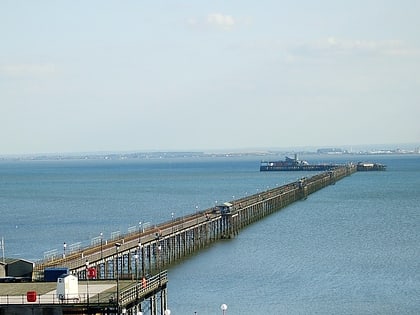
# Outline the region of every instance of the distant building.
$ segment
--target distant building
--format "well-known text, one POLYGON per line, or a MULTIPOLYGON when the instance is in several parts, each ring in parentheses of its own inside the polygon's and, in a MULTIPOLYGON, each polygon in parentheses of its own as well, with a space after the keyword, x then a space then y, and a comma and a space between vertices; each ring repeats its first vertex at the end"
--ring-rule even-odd
POLYGON ((317 152, 319 154, 342 154, 346 152, 341 149, 342 148, 320 148, 322 149, 318 149, 317 152))
POLYGON ((24 279, 27 280, 31 280, 34 267, 34 263, 23 259, 11 258, 5 258, 4 260, 0 260, 0 279, 7 279, 13 282, 13 279, 20 280, 24 279))

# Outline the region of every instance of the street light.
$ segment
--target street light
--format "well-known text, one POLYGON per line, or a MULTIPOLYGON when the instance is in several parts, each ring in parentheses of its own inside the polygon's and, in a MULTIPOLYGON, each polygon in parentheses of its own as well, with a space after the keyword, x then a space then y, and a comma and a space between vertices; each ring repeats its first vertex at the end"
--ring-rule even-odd
POLYGON ((134 255, 135 263, 135 271, 136 285, 138 281, 138 265, 139 255, 139 251, 137 248, 134 255))
POLYGON ((164 312, 164 315, 170 315, 171 313, 170 309, 166 309, 164 312))
POLYGON ((118 253, 120 246, 121 248, 121 243, 117 243, 119 242, 115 243, 116 253, 116 273, 117 291, 116 295, 117 301, 117 314, 120 314, 120 311, 119 306, 120 308, 119 301, 119 279, 118 262, 118 253))
POLYGON ((138 229, 139 233, 139 243, 140 241, 140 235, 142 231, 141 227, 142 225, 142 221, 139 221, 139 231, 138 229))
POLYGON ((86 288, 87 299, 87 303, 89 306, 89 262, 87 259, 85 263, 86 269, 86 277, 87 283, 86 281, 87 290, 86 288))
POLYGON ((138 260, 139 256, 138 251, 137 249, 134 256, 135 262, 135 266, 136 282, 136 305, 138 301, 138 260))
POLYGON ((63 244, 63 257, 65 260, 66 256, 66 249, 67 245, 65 241, 63 244))
POLYGON ((158 252, 157 262, 158 266, 159 278, 159 288, 161 284, 161 274, 160 276, 161 270, 160 254, 161 252, 161 245, 159 244, 157 248, 158 252))
POLYGON ((100 247, 101 251, 101 259, 103 259, 103 234, 101 231, 100 236, 100 241, 101 249, 100 247))
POLYGON ((228 308, 226 304, 222 304, 220 308, 221 308, 222 312, 223 315, 225 315, 225 313, 227 309, 228 308))
POLYGON ((141 273, 142 277, 144 277, 145 271, 144 253, 143 250, 142 243, 139 241, 138 245, 139 249, 139 255, 141 255, 142 264, 141 265, 141 273))

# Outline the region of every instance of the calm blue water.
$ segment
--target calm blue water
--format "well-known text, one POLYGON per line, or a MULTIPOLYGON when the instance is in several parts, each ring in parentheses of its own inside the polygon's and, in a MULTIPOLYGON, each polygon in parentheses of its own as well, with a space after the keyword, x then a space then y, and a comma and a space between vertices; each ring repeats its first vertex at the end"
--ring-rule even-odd
MULTIPOLYGON (((420 314, 420 156, 378 156, 368 158, 388 165, 387 172, 357 173, 298 202, 241 231, 237 238, 220 242, 169 271, 169 306, 173 314, 221 314, 220 305, 225 302, 228 306, 228 314, 420 314)), ((309 174, 288 172, 258 172, 259 158, 182 159, 125 161, 0 161, 0 236, 5 238, 6 256, 35 260, 43 257, 44 252, 55 249, 61 253, 63 241, 69 244, 80 242, 85 246, 102 232, 107 239, 115 231, 126 232, 129 226, 137 226, 139 221, 157 223, 171 219, 171 212, 177 217, 210 207, 216 202, 224 202, 292 181, 309 174)), ((366 157, 334 157, 336 161, 366 160, 366 157)), ((307 157, 311 162, 320 157, 307 157)))

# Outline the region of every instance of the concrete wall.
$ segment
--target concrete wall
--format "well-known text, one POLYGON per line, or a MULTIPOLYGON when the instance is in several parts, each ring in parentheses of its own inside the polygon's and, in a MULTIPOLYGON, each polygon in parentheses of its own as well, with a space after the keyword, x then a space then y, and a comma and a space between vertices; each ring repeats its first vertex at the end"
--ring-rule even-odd
POLYGON ((7 266, 2 263, 0 263, 0 278, 2 278, 6 277, 6 270, 5 266, 7 266))

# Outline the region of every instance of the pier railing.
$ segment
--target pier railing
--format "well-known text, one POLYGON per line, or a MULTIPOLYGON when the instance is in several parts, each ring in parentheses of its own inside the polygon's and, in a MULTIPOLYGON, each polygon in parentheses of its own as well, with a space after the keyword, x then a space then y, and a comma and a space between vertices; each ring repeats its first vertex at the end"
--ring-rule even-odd
POLYGON ((141 281, 137 282, 125 289, 120 293, 120 305, 126 306, 127 305, 136 304, 140 301, 145 299, 150 296, 151 293, 159 291, 163 288, 165 288, 168 281, 167 274, 166 270, 157 274, 147 279, 141 279, 141 281))
POLYGON ((81 307, 85 309, 94 308, 104 309, 105 308, 111 309, 124 308, 129 308, 139 304, 143 301, 149 298, 158 292, 162 291, 166 292, 166 286, 168 281, 166 269, 153 276, 122 286, 122 289, 118 293, 118 284, 115 282, 111 289, 102 292, 95 292, 92 290, 98 282, 93 281, 89 293, 89 283, 79 283, 81 288, 85 286, 86 290, 77 294, 72 293, 68 295, 58 296, 56 292, 43 294, 40 294, 33 291, 25 294, 15 295, 0 295, 0 306, 15 305, 44 305, 66 305, 70 306, 81 307), (119 299, 117 302, 117 295, 119 295, 119 299), (31 294, 29 299, 29 293, 31 294))
POLYGON ((54 293, 40 294, 36 294, 32 300, 28 300, 27 294, 13 295, 8 295, 0 296, 0 305, 16 305, 14 304, 23 305, 50 304, 70 304, 89 305, 87 304, 93 305, 113 304, 115 293, 106 293, 88 294, 85 292, 77 295, 77 297, 72 295, 71 298, 65 297, 60 298, 54 293))

